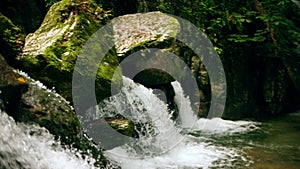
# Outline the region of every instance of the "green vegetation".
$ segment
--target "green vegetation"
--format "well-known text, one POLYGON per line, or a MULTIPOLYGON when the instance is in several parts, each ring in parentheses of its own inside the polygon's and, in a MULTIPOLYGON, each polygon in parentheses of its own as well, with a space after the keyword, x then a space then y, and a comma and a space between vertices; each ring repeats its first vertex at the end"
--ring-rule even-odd
POLYGON ((1 54, 3 54, 7 61, 11 64, 15 58, 15 57, 21 53, 22 48, 24 44, 25 35, 22 29, 12 23, 13 22, 1 13, 0 14, 0 48, 1 54))
POLYGON ((42 0, 1 0, 0 3, 0 12, 7 17, 16 25, 21 28, 26 33, 30 33, 35 31, 40 25, 46 13, 47 12, 42 0))
POLYGON ((44 0, 45 4, 46 7, 49 8, 55 3, 61 1, 59 0, 44 0))

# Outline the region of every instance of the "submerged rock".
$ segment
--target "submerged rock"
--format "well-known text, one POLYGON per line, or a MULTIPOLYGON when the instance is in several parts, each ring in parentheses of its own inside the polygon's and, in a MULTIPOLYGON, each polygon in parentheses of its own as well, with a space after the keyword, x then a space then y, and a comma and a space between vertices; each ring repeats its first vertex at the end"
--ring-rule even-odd
POLYGON ((106 120, 111 127, 120 133, 127 136, 132 137, 134 129, 134 125, 132 121, 125 119, 109 118, 104 119, 106 120))

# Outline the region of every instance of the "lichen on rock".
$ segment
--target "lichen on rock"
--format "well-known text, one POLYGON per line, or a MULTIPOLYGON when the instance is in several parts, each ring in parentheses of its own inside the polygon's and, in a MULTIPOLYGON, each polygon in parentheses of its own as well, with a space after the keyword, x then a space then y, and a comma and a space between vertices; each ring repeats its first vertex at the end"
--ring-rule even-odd
POLYGON ((169 38, 175 37, 180 27, 179 22, 174 18, 166 14, 159 12, 150 12, 144 14, 140 13, 121 16, 116 18, 112 20, 115 38, 116 49, 119 56, 124 56, 127 52, 136 48, 141 49, 141 47, 146 47, 151 45, 149 44, 158 45, 161 43, 166 42, 169 38), (146 44, 148 46, 142 46, 146 44))

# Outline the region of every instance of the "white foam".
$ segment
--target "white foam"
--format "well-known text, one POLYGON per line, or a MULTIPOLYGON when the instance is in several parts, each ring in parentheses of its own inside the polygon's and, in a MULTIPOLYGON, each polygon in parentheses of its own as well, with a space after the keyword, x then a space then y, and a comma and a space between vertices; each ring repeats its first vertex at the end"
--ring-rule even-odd
MULTIPOLYGON (((215 145, 209 141, 207 142, 201 138, 192 136, 187 134, 181 133, 181 136, 172 137, 169 135, 158 135, 154 138, 165 142, 152 142, 155 146, 163 149, 165 144, 173 144, 173 147, 168 147, 165 153, 159 154, 155 154, 151 156, 132 156, 130 148, 131 145, 124 145, 105 152, 105 154, 110 160, 114 161, 124 169, 139 169, 143 168, 152 169, 183 169, 206 168, 225 166, 230 167, 232 166, 230 159, 243 159, 237 150, 215 145)), ((219 119, 197 119, 192 110, 190 102, 188 97, 184 96, 183 90, 178 82, 173 82, 172 84, 176 92, 175 100, 178 105, 181 123, 182 121, 182 127, 194 126, 190 128, 184 128, 188 131, 187 133, 199 130, 209 132, 213 132, 225 134, 244 131, 250 131, 248 126, 255 125, 253 122, 237 121, 237 122, 219 119), (196 124, 193 126, 193 121, 196 124)), ((142 113, 150 113, 150 117, 155 118, 159 117, 158 121, 161 121, 164 125, 158 125, 156 126, 160 132, 164 133, 165 128, 175 124, 169 122, 169 118, 161 114, 168 113, 167 106, 162 104, 152 91, 139 85, 134 84, 131 80, 125 79, 123 90, 127 95, 127 99, 129 103, 136 103, 140 99, 145 104, 138 108, 148 110, 142 113), (125 91, 124 88, 128 88, 125 91)), ((117 100, 121 98, 115 97, 114 102, 120 103, 123 100, 117 100)), ((106 102, 109 108, 113 102, 106 102)), ((136 112, 135 116, 140 116, 141 112, 136 112)), ((140 142, 147 141, 142 139, 140 137, 140 142)), ((178 134, 175 131, 174 134, 178 134)), ((152 149, 147 149, 148 151, 152 149)))
MULTIPOLYGON (((176 127, 174 122, 171 119, 171 115, 168 109, 168 106, 155 95, 152 90, 148 89, 142 85, 136 84, 129 78, 123 77, 123 85, 122 92, 103 101, 100 105, 100 114, 93 115, 93 119, 103 116, 110 116, 120 114, 136 123, 143 124, 144 129, 141 131, 138 130, 140 139, 136 142, 131 145, 132 148, 136 150, 136 147, 140 147, 145 151, 141 153, 145 153, 148 154, 165 152, 177 144, 183 138, 180 133, 180 129, 176 127), (152 124, 148 128, 147 124, 152 124)), ((143 156, 146 154, 136 154, 132 152, 132 154, 126 154, 132 156, 143 156)))
POLYGON ((94 164, 95 160, 90 157, 82 158, 79 152, 74 149, 65 149, 61 147, 59 143, 55 141, 53 136, 45 129, 35 125, 29 125, 21 123, 17 123, 10 117, 4 112, 0 111, 0 155, 0 166, 4 166, 7 168, 25 168, 38 169, 42 168, 47 169, 71 169, 78 168, 87 169, 94 168, 93 162, 94 164))
POLYGON ((28 82, 30 90, 28 91, 34 92, 32 91, 36 90, 35 88, 45 91, 45 93, 48 93, 48 97, 52 97, 53 99, 57 98, 60 102, 64 102, 72 109, 70 110, 74 110, 73 105, 72 107, 69 101, 68 101, 63 97, 55 91, 55 87, 52 87, 52 89, 48 89, 43 83, 37 80, 33 79, 26 73, 20 70, 14 70, 15 72, 24 78, 25 78, 27 84, 28 82))
POLYGON ((257 125, 259 124, 258 122, 244 121, 238 121, 224 120, 220 118, 207 119, 201 118, 195 123, 195 124, 192 129, 192 131, 197 131, 213 133, 218 134, 230 134, 247 132, 258 129, 257 125))
MULTIPOLYGON (((118 162, 122 167, 122 169, 139 169, 143 168, 152 169, 184 169, 205 168, 214 167, 214 162, 220 159, 225 158, 230 158, 235 157, 237 153, 233 150, 220 147, 213 146, 206 143, 197 143, 186 137, 184 140, 173 149, 166 153, 159 156, 144 158, 146 159, 130 158, 126 158, 126 149, 120 150, 120 147, 114 149, 106 152, 107 156, 111 157, 111 159, 118 162), (120 152, 121 151, 124 153, 119 156, 111 156, 111 154, 115 154, 120 152)), ((228 166, 231 164, 225 164, 228 166)))

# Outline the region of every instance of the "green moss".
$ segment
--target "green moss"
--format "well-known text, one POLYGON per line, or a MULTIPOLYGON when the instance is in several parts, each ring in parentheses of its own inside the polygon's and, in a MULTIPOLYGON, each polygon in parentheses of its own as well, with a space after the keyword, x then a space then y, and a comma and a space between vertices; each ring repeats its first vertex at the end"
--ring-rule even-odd
POLYGON ((105 120, 109 122, 107 123, 113 128, 120 133, 130 137, 134 136, 133 135, 134 127, 134 123, 131 121, 126 119, 110 118, 105 120))
MULTIPOLYGON (((33 48, 29 45, 25 47, 25 55, 22 60, 26 71, 35 78, 40 80, 48 86, 50 87, 55 86, 57 91, 69 100, 72 101, 71 96, 71 78, 77 57, 83 46, 88 38, 102 26, 110 16, 108 12, 105 11, 92 1, 64 0, 53 5, 49 10, 40 28, 34 33, 28 36, 33 44, 47 42, 48 46, 44 51, 39 48, 33 48), (45 36, 48 34, 53 34, 53 36, 45 36), (37 39, 45 39, 40 42, 37 39), (53 38, 56 41, 52 42, 53 38)), ((111 53, 103 60, 110 66, 101 65, 97 74, 96 81, 96 91, 99 91, 97 95, 99 100, 109 96, 110 90, 111 79, 117 64, 118 64, 115 52, 111 53)))
POLYGON ((15 57, 20 54, 24 41, 25 36, 23 31, 17 26, 12 23, 13 22, 1 13, 0 14, 0 48, 1 52, 6 59, 9 63, 12 63, 15 57))

